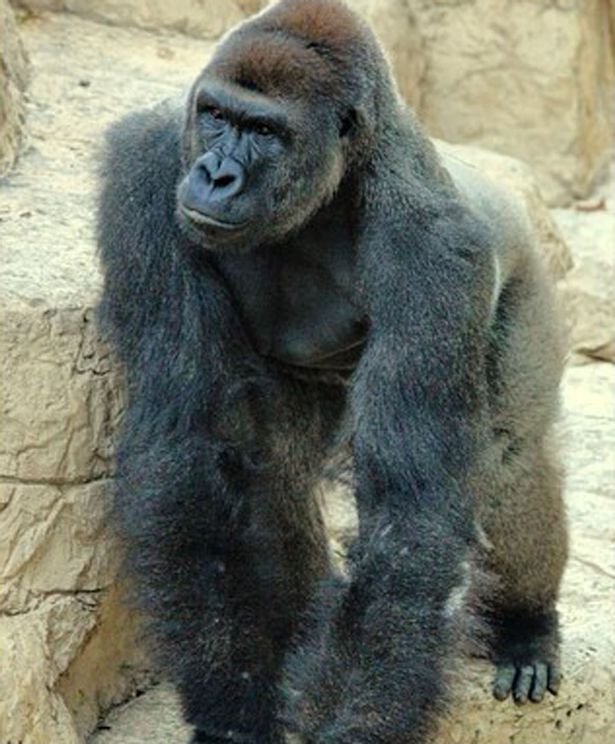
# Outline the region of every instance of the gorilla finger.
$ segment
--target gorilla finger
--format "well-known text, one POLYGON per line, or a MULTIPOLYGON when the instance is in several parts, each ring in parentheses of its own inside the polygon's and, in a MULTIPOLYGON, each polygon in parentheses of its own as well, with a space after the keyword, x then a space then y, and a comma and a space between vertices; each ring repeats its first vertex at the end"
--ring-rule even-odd
POLYGON ((516 668, 514 664, 505 664, 498 666, 495 679, 493 686, 493 694, 496 699, 501 701, 506 699, 509 695, 512 689, 516 673, 516 668))
POLYGON ((561 671, 558 664, 550 664, 548 671, 548 689, 553 695, 557 695, 560 685, 562 676, 561 671))
POLYGON ((535 665, 535 670, 533 683, 530 695, 530 700, 533 702, 541 702, 543 699, 547 689, 549 668, 547 664, 543 662, 537 662, 535 665))
POLYGON ((513 688, 513 696, 516 703, 523 704, 528 701, 530 689, 534 678, 534 665, 525 665, 521 667, 513 688))

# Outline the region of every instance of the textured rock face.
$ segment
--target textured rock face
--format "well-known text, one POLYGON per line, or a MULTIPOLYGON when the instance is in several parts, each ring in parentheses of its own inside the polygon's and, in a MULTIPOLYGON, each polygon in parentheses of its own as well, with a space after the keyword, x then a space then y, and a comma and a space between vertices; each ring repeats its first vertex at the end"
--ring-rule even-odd
POLYGON ((419 26, 419 21, 411 3, 398 0, 350 0, 346 3, 359 13, 371 26, 386 49, 395 77, 400 92, 408 103, 419 111, 421 102, 426 63, 426 51, 424 47, 423 34, 419 26))
POLYGON ((574 267, 560 285, 570 337, 571 350, 577 362, 599 359, 615 362, 615 196, 611 182, 603 198, 598 197, 592 202, 580 208, 587 209, 582 220, 572 210, 554 210, 554 214, 561 231, 573 249, 574 267))
POLYGON ((73 12, 97 20, 119 25, 130 25, 148 29, 167 28, 205 38, 218 38, 228 29, 259 9, 264 3, 259 0, 206 0, 175 0, 171 2, 160 0, 93 0, 18 0, 17 5, 34 11, 47 10, 73 12))
POLYGON ((29 79, 29 65, 26 53, 19 36, 12 9, 8 4, 8 0, 0 0, 0 176, 10 169, 15 162, 25 139, 25 113, 23 95, 29 79))
POLYGON ((35 273, 23 272, 29 285, 27 294, 3 283, 0 329, 0 395, 2 419, 0 430, 0 703, 0 741, 20 741, 37 744, 80 742, 82 733, 96 722, 100 704, 116 702, 132 689, 143 654, 134 644, 135 622, 113 592, 103 593, 113 582, 117 566, 117 549, 106 529, 112 436, 120 411, 120 385, 93 334, 88 310, 82 305, 77 286, 73 299, 59 297, 49 288, 38 283, 35 273), (96 649, 103 644, 104 664, 96 664, 96 649), (87 665, 76 661, 93 656, 87 665), (89 675, 97 674, 94 685, 89 675))
POLYGON ((605 0, 566 0, 556 3, 539 0, 449 0, 443 1, 412 0, 411 5, 418 13, 420 27, 425 38, 426 66, 420 112, 432 135, 450 141, 476 144, 515 156, 532 165, 539 175, 542 188, 550 203, 565 203, 571 198, 585 195, 595 176, 605 165, 612 143, 613 121, 613 37, 609 27, 609 2, 605 0))

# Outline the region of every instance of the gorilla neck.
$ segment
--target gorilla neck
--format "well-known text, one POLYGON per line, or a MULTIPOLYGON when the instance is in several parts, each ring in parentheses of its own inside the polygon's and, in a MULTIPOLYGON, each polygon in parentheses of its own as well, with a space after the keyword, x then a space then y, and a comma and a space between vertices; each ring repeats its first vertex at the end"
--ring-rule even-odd
POLYGON ((245 326, 258 352, 293 366, 316 369, 350 371, 356 366, 366 337, 367 324, 358 301, 355 285, 356 252, 353 237, 353 209, 349 199, 338 196, 315 216, 303 230, 272 246, 262 246, 244 255, 215 255, 211 258, 231 289, 241 312, 245 326))

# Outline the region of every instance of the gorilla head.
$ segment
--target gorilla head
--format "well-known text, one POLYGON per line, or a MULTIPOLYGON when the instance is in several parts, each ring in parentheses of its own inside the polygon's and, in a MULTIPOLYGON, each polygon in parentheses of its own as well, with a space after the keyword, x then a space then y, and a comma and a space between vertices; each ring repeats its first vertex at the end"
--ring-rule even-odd
POLYGON ((183 177, 178 188, 178 211, 180 222, 198 244, 208 248, 245 249, 266 242, 273 242, 305 224, 338 191, 341 181, 367 159, 375 133, 376 112, 385 94, 392 100, 390 80, 384 58, 370 30, 346 7, 323 0, 280 3, 275 13, 267 13, 231 33, 193 85, 187 107, 183 140, 183 177))

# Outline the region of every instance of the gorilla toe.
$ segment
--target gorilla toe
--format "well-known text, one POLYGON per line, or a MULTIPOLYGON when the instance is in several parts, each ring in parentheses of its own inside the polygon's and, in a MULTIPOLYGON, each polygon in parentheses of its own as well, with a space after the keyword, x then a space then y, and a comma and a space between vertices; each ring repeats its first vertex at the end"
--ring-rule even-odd
POLYGON ((537 661, 533 663, 521 665, 510 662, 505 662, 498 664, 493 687, 494 697, 499 700, 505 700, 510 694, 516 703, 523 704, 529 701, 534 702, 542 702, 547 691, 557 695, 561 678, 561 672, 558 664, 541 661, 537 661))
POLYGON ((557 616, 554 611, 538 616, 528 615, 524 617, 516 612, 490 619, 495 633, 493 654, 497 669, 493 685, 494 698, 504 701, 510 694, 516 703, 541 702, 548 691, 555 695, 559 689, 561 674, 558 656, 559 637, 557 616))

